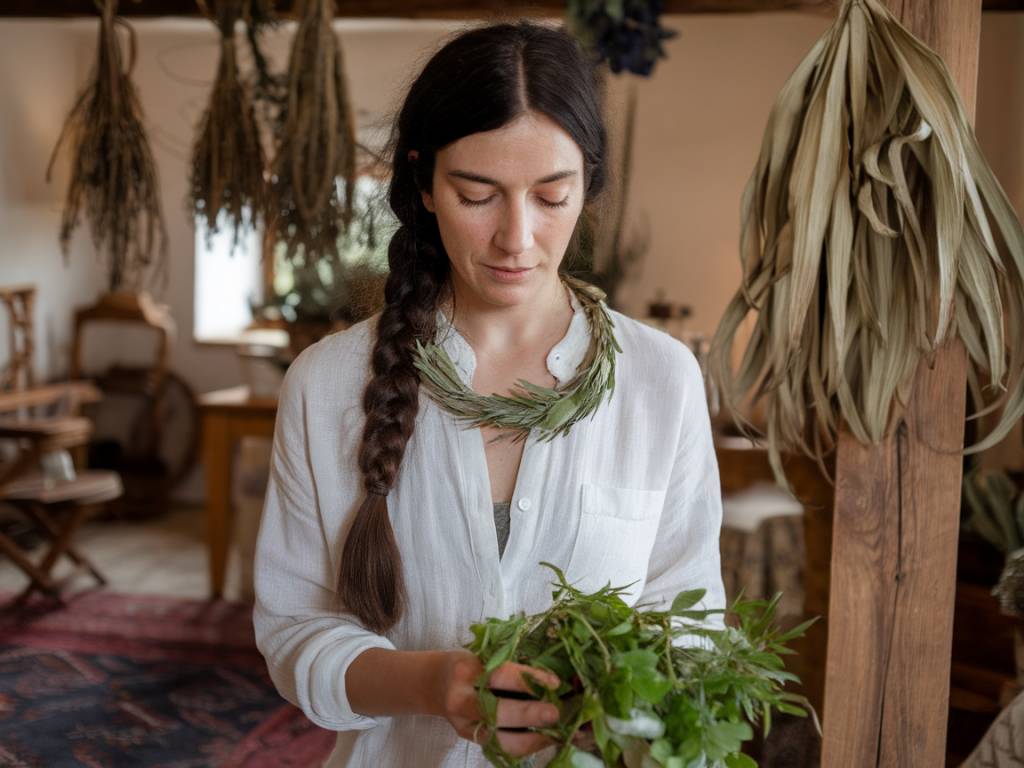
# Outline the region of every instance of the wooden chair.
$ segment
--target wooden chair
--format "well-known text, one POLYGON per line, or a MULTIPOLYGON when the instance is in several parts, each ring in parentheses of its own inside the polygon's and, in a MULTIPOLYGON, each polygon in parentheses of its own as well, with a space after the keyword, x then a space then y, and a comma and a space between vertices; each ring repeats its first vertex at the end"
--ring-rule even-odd
POLYGON ((44 386, 33 386, 31 314, 36 290, 31 285, 0 289, 0 300, 6 308, 10 325, 10 364, 0 384, 6 391, 0 391, 0 439, 8 450, 6 458, 0 460, 0 501, 20 511, 50 543, 41 560, 35 563, 15 539, 0 531, 0 549, 29 577, 30 583, 17 599, 19 604, 37 590, 59 600, 63 586, 82 569, 90 573, 101 586, 107 581, 93 563, 73 546, 74 537, 83 522, 104 503, 119 497, 122 491, 120 477, 114 472, 78 471, 70 460, 71 452, 85 445, 93 427, 89 421, 78 416, 79 405, 99 399, 99 391, 88 382, 72 381, 44 386), (52 571, 63 554, 77 566, 69 576, 56 581, 52 571))
POLYGON ((168 306, 156 303, 147 293, 116 292, 104 294, 95 304, 76 310, 70 365, 70 378, 88 377, 104 395, 105 403, 92 411, 98 423, 105 423, 103 415, 123 407, 116 420, 126 433, 117 439, 101 435, 92 447, 93 463, 118 472, 124 484, 124 494, 116 503, 109 505, 107 512, 114 517, 138 519, 160 515, 167 510, 172 491, 193 466, 198 451, 199 431, 195 397, 189 385, 169 368, 171 346, 176 334, 176 325, 168 306), (114 363, 104 370, 86 366, 86 336, 91 327, 111 325, 143 332, 152 343, 152 356, 143 364, 114 363))

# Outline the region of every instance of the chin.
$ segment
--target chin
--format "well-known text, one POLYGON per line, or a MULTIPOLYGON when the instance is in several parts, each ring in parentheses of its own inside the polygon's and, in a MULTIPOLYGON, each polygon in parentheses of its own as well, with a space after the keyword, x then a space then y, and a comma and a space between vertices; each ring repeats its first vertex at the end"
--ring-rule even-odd
POLYGON ((481 289, 481 297, 492 303, 505 306, 511 306, 520 304, 528 300, 534 295, 535 291, 531 286, 489 285, 481 289))

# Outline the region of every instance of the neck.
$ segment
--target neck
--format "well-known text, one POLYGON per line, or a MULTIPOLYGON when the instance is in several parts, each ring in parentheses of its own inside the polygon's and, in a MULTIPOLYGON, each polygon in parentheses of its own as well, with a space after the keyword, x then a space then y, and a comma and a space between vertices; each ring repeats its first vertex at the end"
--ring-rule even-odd
POLYGON ((442 309, 462 336, 478 351, 495 350, 505 352, 545 343, 553 337, 561 337, 565 333, 573 314, 567 287, 559 279, 551 282, 528 303, 504 307, 482 304, 453 287, 455 297, 454 316, 450 298, 443 302, 442 309))

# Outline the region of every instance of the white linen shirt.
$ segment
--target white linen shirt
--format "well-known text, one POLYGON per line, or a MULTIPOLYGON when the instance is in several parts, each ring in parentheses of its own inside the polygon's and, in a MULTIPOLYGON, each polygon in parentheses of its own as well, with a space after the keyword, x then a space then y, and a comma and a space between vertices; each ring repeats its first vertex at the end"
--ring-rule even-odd
MULTIPOLYGON (((417 650, 461 648, 471 640, 469 625, 487 618, 542 611, 551 604, 553 572, 537 563, 551 561, 584 591, 636 582, 626 602, 664 609, 681 589, 707 588, 704 607, 725 606, 719 559, 721 508, 719 480, 700 368, 685 345, 665 333, 609 309, 620 346, 613 397, 564 436, 544 443, 533 432, 526 440, 511 505, 511 529, 504 556, 499 558, 488 469, 481 430, 465 428, 421 390, 417 423, 386 505, 400 551, 408 600, 405 615, 385 636, 366 630, 353 615, 332 609, 344 537, 365 493, 356 461, 364 422, 362 402, 378 315, 324 339, 304 351, 290 366, 280 395, 270 475, 256 550, 254 620, 257 643, 278 691, 320 726, 340 732, 327 766, 331 768, 476 768, 488 765, 479 746, 459 737, 443 718, 426 716, 368 717, 353 712, 345 692, 345 670, 367 648, 417 650)), ((589 322, 576 296, 571 296, 574 313, 565 337, 548 353, 547 367, 561 385, 571 379, 590 345, 589 322)), ((469 386, 476 364, 472 348, 439 310, 437 338, 469 386)), ((540 766, 554 755, 551 748, 537 755, 540 766)))

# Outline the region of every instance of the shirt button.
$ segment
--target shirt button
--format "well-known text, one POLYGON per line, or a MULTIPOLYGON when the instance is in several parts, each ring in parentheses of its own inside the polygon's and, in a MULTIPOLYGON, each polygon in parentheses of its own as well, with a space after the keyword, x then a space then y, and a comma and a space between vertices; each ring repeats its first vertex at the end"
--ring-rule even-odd
POLYGON ((531 499, 523 497, 519 499, 517 503, 517 507, 522 511, 527 511, 531 508, 532 504, 531 499))

